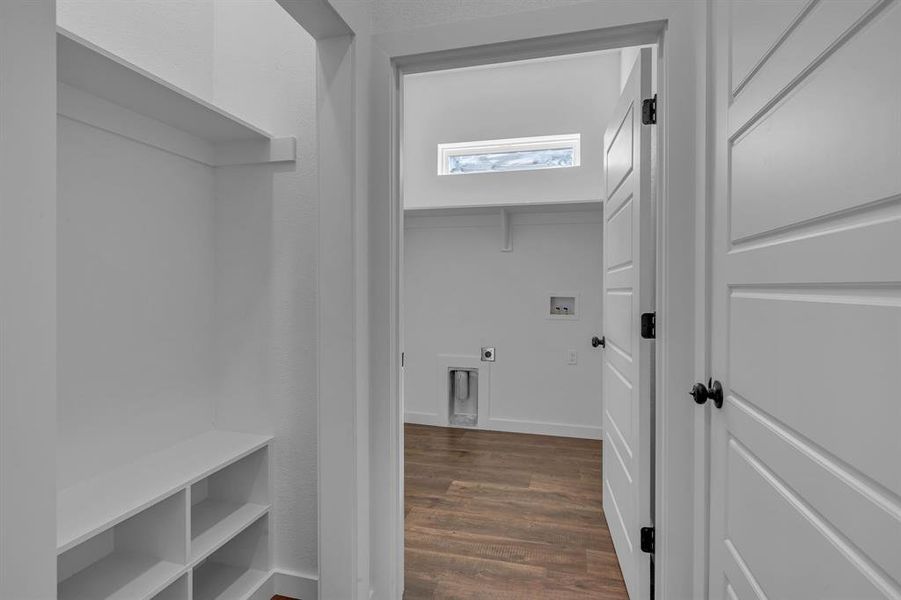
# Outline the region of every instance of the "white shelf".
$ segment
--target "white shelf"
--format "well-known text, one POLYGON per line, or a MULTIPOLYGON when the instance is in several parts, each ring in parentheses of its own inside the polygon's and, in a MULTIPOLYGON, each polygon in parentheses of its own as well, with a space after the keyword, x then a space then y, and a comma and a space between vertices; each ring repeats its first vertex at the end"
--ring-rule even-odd
POLYGON ((130 464, 81 482, 59 492, 57 496, 57 550, 59 554, 98 534, 224 467, 267 445, 273 437, 222 431, 209 431, 130 464))
POLYGON ((212 166, 290 162, 296 161, 296 140, 292 137, 278 137, 200 98, 117 56, 59 26, 57 32, 58 113, 73 120, 212 166))
POLYGON ((269 511, 268 506, 251 503, 236 503, 217 500, 207 499, 192 507, 191 534, 191 562, 195 564, 201 561, 233 538, 255 522, 269 511))
POLYGON ((220 563, 209 562, 194 571, 194 600, 245 600, 258 590, 268 577, 268 573, 259 569, 237 567, 220 563))
POLYGON ((575 212, 600 210, 604 203, 602 199, 592 200, 567 201, 546 203, 512 204, 487 204, 471 205, 424 207, 404 208, 404 215, 408 217, 466 215, 497 214, 501 209, 513 213, 558 212, 575 212))
POLYGON ((60 583, 58 587, 58 600, 143 600, 151 598, 169 585, 184 573, 185 567, 178 564, 140 555, 115 552, 60 583))
POLYGON ((57 42, 58 80, 73 87, 80 89, 214 143, 272 139, 271 134, 177 87, 97 46, 64 28, 57 27, 57 42))

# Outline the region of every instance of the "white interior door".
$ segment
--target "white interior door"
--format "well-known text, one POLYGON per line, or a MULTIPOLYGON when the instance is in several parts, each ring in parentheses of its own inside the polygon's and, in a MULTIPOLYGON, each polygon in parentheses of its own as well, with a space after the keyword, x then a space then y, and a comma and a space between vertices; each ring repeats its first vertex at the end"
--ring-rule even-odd
POLYGON ((640 336, 640 314, 654 311, 654 239, 651 186, 651 125, 642 125, 642 99, 651 97, 651 49, 642 49, 606 131, 605 142, 606 201, 604 212, 604 331, 607 341, 604 357, 604 398, 603 507, 629 594, 635 600, 650 597, 650 555, 642 552, 639 543, 639 528, 652 525, 652 363, 654 342, 640 336))
POLYGON ((709 589, 711 598, 855 599, 901 598, 901 26, 901 2, 872 0, 761 2, 731 0, 714 3, 716 136, 713 256, 712 374, 722 380, 726 398, 721 410, 712 410, 709 589))

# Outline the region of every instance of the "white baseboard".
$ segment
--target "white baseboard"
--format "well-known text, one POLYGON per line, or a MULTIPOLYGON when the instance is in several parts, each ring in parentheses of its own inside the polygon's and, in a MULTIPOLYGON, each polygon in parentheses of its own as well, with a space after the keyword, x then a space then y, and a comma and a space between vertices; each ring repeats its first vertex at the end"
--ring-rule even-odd
POLYGON ((404 416, 405 423, 438 426, 447 426, 447 423, 438 415, 433 413, 429 413, 407 411, 404 416))
POLYGON ((488 420, 488 430, 501 431, 544 435, 602 440, 602 427, 567 424, 527 421, 510 419, 492 418, 488 420))
POLYGON ((250 599, 255 600, 270 600, 273 595, 280 595, 301 600, 318 600, 318 576, 282 570, 272 570, 268 579, 250 599))
MULTIPOLYGON (((487 423, 486 430, 511 432, 599 440, 603 439, 601 427, 567 424, 530 421, 496 418, 490 418, 487 423)), ((438 415, 431 413, 413 412, 408 410, 405 414, 405 423, 436 426, 449 426, 438 415)))

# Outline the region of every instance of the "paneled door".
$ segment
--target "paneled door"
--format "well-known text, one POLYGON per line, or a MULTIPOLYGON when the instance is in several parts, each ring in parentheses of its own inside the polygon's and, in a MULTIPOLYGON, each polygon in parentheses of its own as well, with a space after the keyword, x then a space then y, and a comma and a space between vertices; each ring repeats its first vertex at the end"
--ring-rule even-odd
POLYGON ((709 597, 735 599, 842 599, 901 598, 901 3, 897 0, 725 1, 713 3, 715 74, 715 145, 712 262, 712 374, 724 387, 724 405, 699 408, 712 412, 709 597))
POLYGON ((652 525, 652 377, 653 341, 640 336, 641 313, 654 311, 654 236, 652 212, 650 125, 642 125, 642 100, 651 96, 651 50, 642 48, 605 134, 606 200, 604 210, 604 331, 607 341, 604 356, 604 394, 603 508, 629 594, 634 600, 649 598, 651 573, 650 556, 641 551, 639 542, 640 528, 652 525))

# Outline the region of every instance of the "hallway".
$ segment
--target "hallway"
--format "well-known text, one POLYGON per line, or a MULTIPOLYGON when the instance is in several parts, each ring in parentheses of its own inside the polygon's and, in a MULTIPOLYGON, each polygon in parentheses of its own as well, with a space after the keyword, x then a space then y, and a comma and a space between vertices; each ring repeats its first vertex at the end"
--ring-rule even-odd
POLYGON ((602 510, 601 445, 599 441, 522 434, 447 428, 406 424, 405 429, 405 480, 406 600, 433 598, 476 599, 504 599, 607 600, 628 598, 602 510))

